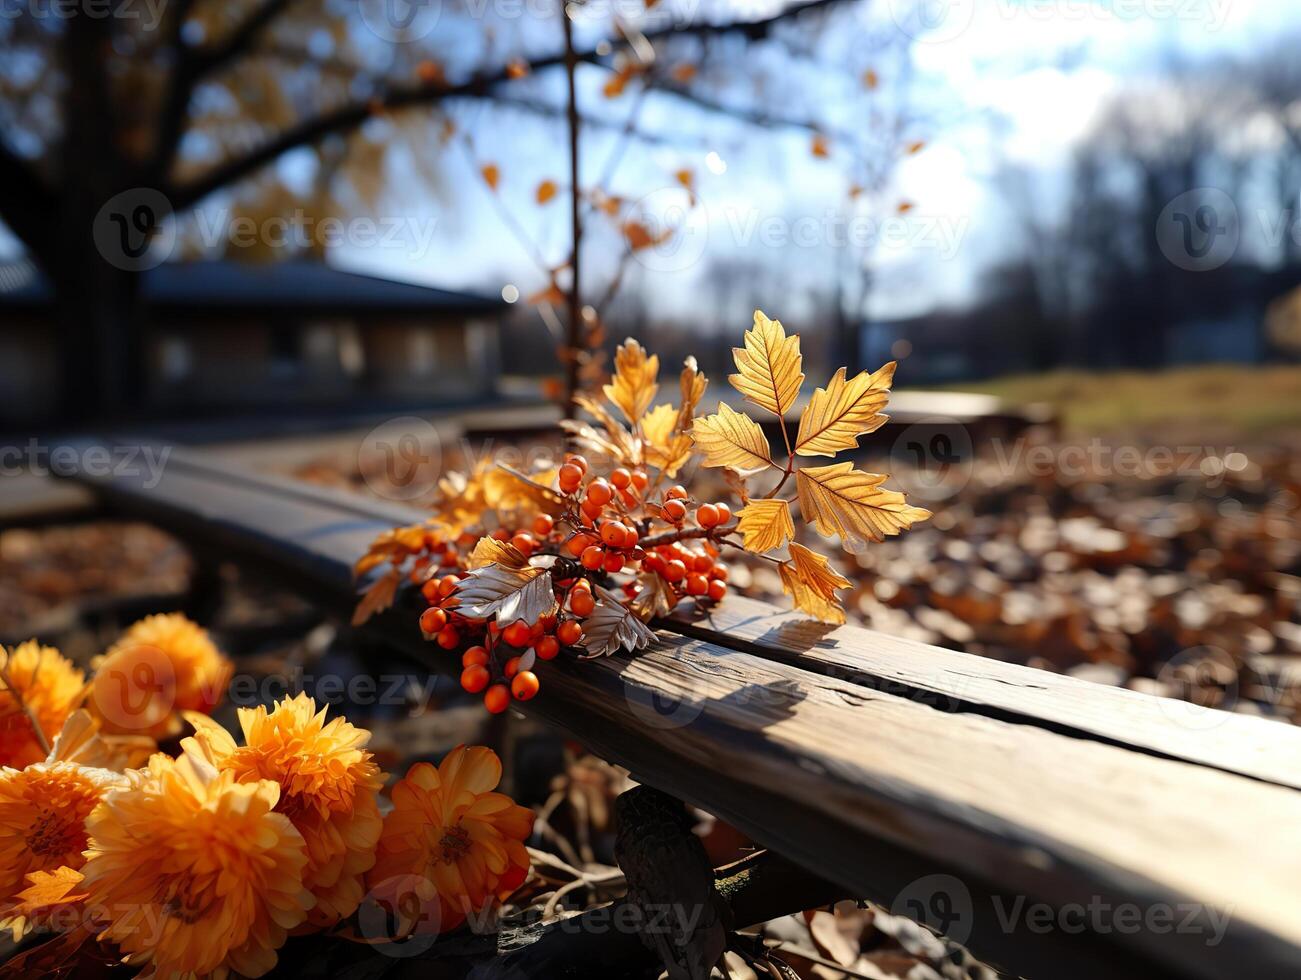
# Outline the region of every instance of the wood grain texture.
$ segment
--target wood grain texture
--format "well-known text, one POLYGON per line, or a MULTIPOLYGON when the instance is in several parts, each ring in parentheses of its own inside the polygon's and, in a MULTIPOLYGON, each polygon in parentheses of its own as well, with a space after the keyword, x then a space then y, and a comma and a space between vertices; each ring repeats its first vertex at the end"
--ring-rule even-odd
MULTIPOLYGON (((529 712, 569 731, 604 757, 628 767, 638 778, 720 815, 763 844, 856 893, 888 905, 927 875, 951 875, 963 917, 955 927, 975 952, 1022 975, 1049 977, 1280 977, 1301 975, 1301 916, 1295 883, 1301 879, 1301 794, 1261 775, 1287 773, 1288 756, 1263 763, 1271 734, 1286 747, 1293 733, 1282 725, 1245 731, 1230 718, 1219 732, 1261 744, 1249 778, 1237 774, 1210 737, 1181 749, 1182 728, 1161 722, 1157 701, 1047 674, 857 631, 788 641, 795 626, 770 610, 737 600, 719 609, 714 625, 673 625, 697 637, 666 633, 640 657, 546 664, 545 695, 528 704, 529 712), (1167 907, 1175 922, 1167 929, 1130 929, 1115 919, 1083 924, 1083 932, 1036 927, 1017 910, 1027 900, 1055 909, 1130 906, 1139 914, 1167 907), (1230 913, 1222 940, 1212 943, 1213 916, 1230 913)), ((348 568, 375 532, 419 514, 230 472, 181 457, 152 491, 127 478, 90 481, 103 498, 233 558, 257 562, 343 613, 354 595, 348 568)), ((366 632, 440 669, 449 664, 418 637, 411 610, 396 609, 367 625, 366 632)))
POLYGON ((830 627, 752 599, 736 597, 703 616, 688 604, 660 626, 873 689, 887 691, 949 711, 973 712, 1212 767, 1301 790, 1301 728, 1275 721, 1196 706, 1028 667, 981 658, 853 626, 830 627))

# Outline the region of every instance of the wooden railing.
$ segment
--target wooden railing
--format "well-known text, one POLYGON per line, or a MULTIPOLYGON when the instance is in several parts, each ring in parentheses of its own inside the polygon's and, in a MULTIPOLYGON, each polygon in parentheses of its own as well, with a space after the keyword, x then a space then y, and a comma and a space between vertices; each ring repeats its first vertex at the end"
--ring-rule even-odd
MULTIPOLYGON (((862 897, 943 928, 977 955, 1015 974, 1034 977, 1301 977, 1301 729, 980 658, 851 627, 828 629, 752 600, 732 597, 706 618, 680 615, 658 624, 658 643, 637 656, 544 665, 544 695, 524 707, 647 783, 720 816, 766 847, 862 897)), ((106 505, 167 528, 213 556, 254 563, 343 616, 356 599, 349 567, 379 530, 420 518, 419 512, 230 468, 203 456, 176 451, 169 457, 161 482, 147 490, 141 477, 80 477, 106 505)), ((395 609, 362 629, 441 672, 454 662, 418 635, 411 610, 395 609)))

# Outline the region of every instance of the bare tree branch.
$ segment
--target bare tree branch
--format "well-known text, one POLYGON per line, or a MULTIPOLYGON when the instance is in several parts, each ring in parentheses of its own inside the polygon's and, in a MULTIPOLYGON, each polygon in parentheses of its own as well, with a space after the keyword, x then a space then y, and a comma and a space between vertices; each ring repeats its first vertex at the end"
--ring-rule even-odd
MULTIPOLYGON (((246 177, 290 150, 312 144, 328 135, 358 126, 377 111, 394 110, 437 103, 448 99, 486 96, 496 87, 518 76, 508 66, 474 76, 456 85, 427 85, 395 87, 369 102, 348 104, 298 123, 242 156, 225 162, 199 178, 171 189, 172 206, 179 208, 192 206, 214 191, 246 177)), ((752 40, 764 39, 780 23, 814 12, 828 10, 854 0, 812 0, 806 3, 792 5, 767 18, 753 21, 693 24, 670 27, 645 33, 644 37, 651 42, 676 37, 708 37, 738 33, 752 40)), ((621 39, 577 54, 577 61, 590 64, 605 64, 615 52, 630 47, 630 41, 621 39)), ((527 67, 534 73, 564 65, 566 54, 562 51, 533 61, 527 67)), ((269 3, 284 3, 292 0, 268 0, 269 3)))

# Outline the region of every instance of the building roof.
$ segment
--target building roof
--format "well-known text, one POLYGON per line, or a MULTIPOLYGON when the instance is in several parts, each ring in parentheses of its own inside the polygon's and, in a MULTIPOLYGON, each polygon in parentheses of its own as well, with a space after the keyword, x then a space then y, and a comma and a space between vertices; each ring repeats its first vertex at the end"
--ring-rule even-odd
MULTIPOLYGON (((172 311, 292 311, 309 313, 396 312, 478 315, 496 312, 506 305, 500 299, 345 271, 318 261, 296 259, 267 265, 254 265, 229 261, 169 262, 142 274, 142 297, 150 307, 172 311)), ((45 277, 28 262, 0 265, 0 307, 41 308, 53 303, 53 294, 45 277)))

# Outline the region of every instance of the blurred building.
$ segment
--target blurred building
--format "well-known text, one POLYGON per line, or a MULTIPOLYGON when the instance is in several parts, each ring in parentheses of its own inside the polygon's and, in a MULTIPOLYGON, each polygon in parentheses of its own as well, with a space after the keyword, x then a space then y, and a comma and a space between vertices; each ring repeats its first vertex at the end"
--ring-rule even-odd
MULTIPOLYGON (((264 266, 225 262, 166 263, 142 275, 144 392, 140 402, 145 415, 204 417, 224 413, 319 411, 371 411, 477 400, 492 396, 498 371, 498 322, 505 304, 500 300, 342 271, 317 261, 301 260, 264 266)), ((59 407, 62 381, 52 292, 41 274, 28 264, 0 267, 0 415, 6 423, 34 424, 52 418, 59 407)))

